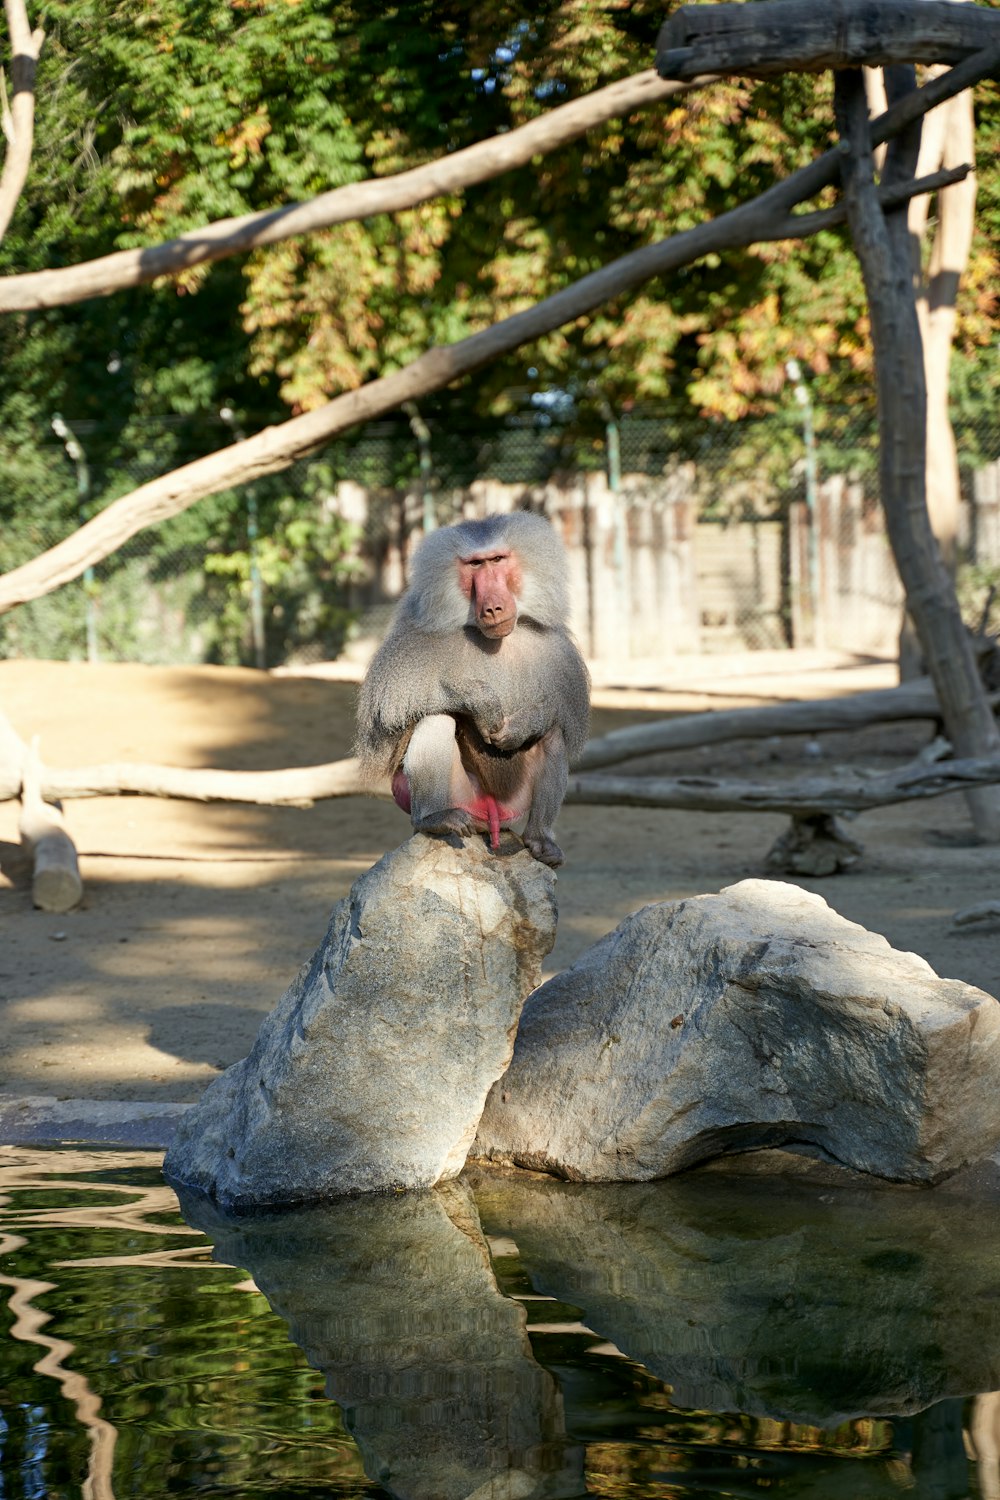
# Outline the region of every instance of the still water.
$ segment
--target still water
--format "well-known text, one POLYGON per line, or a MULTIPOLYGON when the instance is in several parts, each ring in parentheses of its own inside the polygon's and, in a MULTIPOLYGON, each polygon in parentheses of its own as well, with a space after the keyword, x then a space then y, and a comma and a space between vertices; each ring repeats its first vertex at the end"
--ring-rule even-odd
POLYGON ((3 1500, 177 1496, 410 1497, 419 1500, 560 1500, 571 1497, 730 1497, 1000 1497, 1000 1210, 939 1192, 850 1188, 700 1173, 658 1184, 597 1187, 482 1175, 430 1192, 226 1223, 200 1201, 179 1206, 151 1152, 0 1148, 0 1279, 5 1304, 0 1342, 0 1494, 3 1500))

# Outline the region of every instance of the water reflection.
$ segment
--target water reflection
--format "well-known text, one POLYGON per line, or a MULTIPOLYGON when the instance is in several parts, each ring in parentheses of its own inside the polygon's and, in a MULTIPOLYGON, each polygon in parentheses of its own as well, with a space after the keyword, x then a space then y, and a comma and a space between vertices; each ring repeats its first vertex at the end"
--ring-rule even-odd
POLYGON ((567 1443, 557 1382, 533 1360, 522 1307, 499 1293, 471 1193, 463 1183, 451 1183, 435 1191, 390 1198, 360 1199, 253 1220, 225 1220, 198 1198, 181 1199, 186 1216, 212 1238, 217 1257, 247 1268, 312 1364, 325 1373, 328 1394, 337 1401, 363 1457, 366 1473, 400 1500, 546 1500, 579 1495, 583 1489, 581 1452, 567 1443))
MULTIPOLYGON (((968 1459, 978 1463, 979 1493, 987 1500, 1000 1500, 1000 1219, 996 1203, 961 1202, 941 1193, 873 1188, 824 1191, 767 1178, 740 1180, 704 1173, 652 1184, 589 1186, 483 1175, 477 1180, 477 1202, 486 1230, 515 1242, 521 1266, 539 1291, 585 1309, 588 1322, 625 1355, 665 1383, 673 1407, 750 1415, 773 1425, 772 1440, 827 1447, 832 1428, 857 1432, 865 1417, 895 1417, 887 1493, 916 1484, 920 1494, 958 1500, 975 1492, 968 1459)), ((827 1474, 819 1488, 831 1496, 840 1486, 827 1474)), ((796 1494, 816 1492, 800 1474, 796 1494)))
POLYGON ((437 1192, 351 1202, 260 1219, 224 1220, 201 1200, 188 1200, 185 1225, 149 1154, 0 1153, 2 1281, 0 1356, 0 1496, 80 1494, 102 1500, 180 1494, 416 1500, 574 1500, 589 1495, 629 1500, 698 1495, 899 1496, 1000 1499, 1000 1216, 995 1202, 941 1191, 870 1189, 701 1173, 657 1184, 582 1186, 482 1172, 437 1192))
POLYGON ((510 1235, 536 1288, 583 1307, 590 1326, 671 1387, 676 1405, 714 1411, 739 1411, 829 1428, 858 1415, 909 1415, 943 1398, 993 1390, 1000 1384, 1000 1211, 926 1190, 857 1189, 828 1191, 759 1177, 749 1181, 707 1173, 648 1184, 585 1185, 479 1177, 476 1199, 487 1231, 510 1235))
POLYGON ((627 1362, 669 1395, 645 1411, 647 1429, 663 1410, 746 1414, 775 1446, 823 1447, 822 1434, 873 1417, 897 1419, 892 1445, 885 1422, 867 1448, 899 1450, 884 1477, 892 1490, 904 1473, 941 1496, 969 1493, 968 1454, 979 1455, 983 1495, 1000 1495, 996 1396, 982 1395, 964 1432, 961 1398, 1000 1388, 1000 1253, 997 1209, 925 1191, 825 1188, 699 1174, 652 1184, 579 1185, 482 1172, 445 1191, 391 1200, 363 1200, 263 1221, 225 1222, 194 1200, 186 1212, 214 1238, 217 1254, 249 1269, 344 1409, 369 1475, 394 1495, 449 1500, 451 1496, 574 1495, 584 1492, 580 1459, 566 1435, 594 1433, 593 1407, 608 1399, 610 1385, 566 1375, 566 1334, 585 1334, 584 1350, 627 1362), (569 1410, 564 1413, 557 1389, 534 1361, 516 1304, 499 1295, 495 1275, 515 1255, 518 1269, 510 1292, 532 1310, 535 1356, 557 1370, 569 1410), (479 1221, 495 1247, 492 1269, 479 1221))

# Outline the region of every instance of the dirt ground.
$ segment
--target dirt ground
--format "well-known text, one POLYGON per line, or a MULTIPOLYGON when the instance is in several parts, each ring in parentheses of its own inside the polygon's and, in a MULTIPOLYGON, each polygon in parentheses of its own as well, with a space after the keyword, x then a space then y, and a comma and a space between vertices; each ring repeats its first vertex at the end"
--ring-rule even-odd
MULTIPOLYGON (((107 1100, 191 1101, 219 1071, 247 1053, 261 1021, 323 936, 330 910, 359 874, 409 834, 405 817, 391 804, 355 798, 330 801, 308 810, 194 804, 145 798, 99 798, 68 803, 67 821, 79 849, 87 894, 80 909, 59 917, 32 909, 29 872, 17 842, 17 803, 0 806, 0 1095, 107 1100)), ((39 734, 43 757, 54 766, 136 759, 185 766, 261 769, 318 763, 349 753, 356 686, 339 669, 308 677, 226 669, 4 661, 0 663, 0 704, 24 738, 39 734)), ((848 874, 800 883, 819 892, 839 912, 926 958, 940 975, 966 980, 1000 997, 1000 924, 954 930, 954 911, 1000 896, 1000 848, 976 845, 963 799, 952 797, 865 814, 848 828, 866 846, 863 860, 848 874)), ((559 970, 640 905, 708 892, 765 872, 764 856, 787 822, 782 816, 566 807, 558 826, 568 862, 559 875, 560 934, 548 970, 559 970)), ((655 664, 595 673, 594 734, 661 715, 823 696, 894 684, 892 664, 826 656, 771 653, 655 664)), ((719 746, 660 758, 664 772, 786 778, 844 761, 883 768, 911 759, 929 739, 928 723, 819 737, 820 756, 801 737, 719 746)))

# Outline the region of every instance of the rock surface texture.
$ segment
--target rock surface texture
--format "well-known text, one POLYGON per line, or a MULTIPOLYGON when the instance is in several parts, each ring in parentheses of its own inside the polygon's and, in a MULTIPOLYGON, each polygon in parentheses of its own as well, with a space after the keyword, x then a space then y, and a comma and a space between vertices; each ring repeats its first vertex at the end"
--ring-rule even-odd
POLYGON ((168 1180, 206 1193, 224 1208, 245 1209, 326 1199, 346 1194, 428 1186, 456 1175, 464 1164, 489 1088, 509 1063, 522 1002, 539 980, 541 962, 555 935, 554 876, 509 836, 495 855, 476 837, 461 845, 418 835, 374 865, 334 910, 324 941, 262 1026, 250 1055, 215 1080, 181 1123, 164 1163, 168 1180))
POLYGON ((717 894, 643 908, 533 995, 525 1007, 511 1067, 490 1093, 472 1155, 586 1181, 647 1180, 674 1173, 712 1156, 764 1146, 800 1144, 857 1170, 900 1181, 931 1183, 994 1152, 1000 1137, 1000 1003, 968 984, 939 978, 924 960, 840 917, 818 896, 780 882, 748 880, 717 894))

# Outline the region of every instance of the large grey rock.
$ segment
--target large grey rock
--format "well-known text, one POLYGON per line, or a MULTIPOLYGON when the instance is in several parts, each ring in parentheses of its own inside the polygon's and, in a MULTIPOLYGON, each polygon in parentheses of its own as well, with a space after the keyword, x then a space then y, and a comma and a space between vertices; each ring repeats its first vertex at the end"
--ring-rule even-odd
POLYGON ((835 914, 820 897, 783 883, 752 879, 713 895, 643 908, 532 996, 524 1011, 512 1064, 488 1099, 472 1154, 585 1181, 646 1180, 671 1174, 714 1155, 769 1145, 803 1143, 850 1167, 894 1180, 930 1183, 991 1154, 1000 1139, 1000 1004, 965 983, 938 978, 926 962, 835 914))
POLYGON ((462 1170, 488 1090, 510 1060, 521 1004, 539 978, 541 960, 553 945, 555 925, 554 876, 509 836, 495 855, 477 838, 458 844, 416 835, 373 867, 335 908, 324 941, 262 1026, 250 1055, 215 1080, 181 1122, 164 1164, 167 1179, 202 1191, 229 1209, 314 1201, 351 1193, 429 1186, 462 1170))

